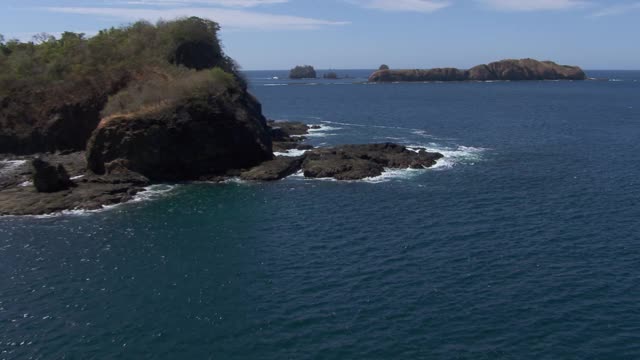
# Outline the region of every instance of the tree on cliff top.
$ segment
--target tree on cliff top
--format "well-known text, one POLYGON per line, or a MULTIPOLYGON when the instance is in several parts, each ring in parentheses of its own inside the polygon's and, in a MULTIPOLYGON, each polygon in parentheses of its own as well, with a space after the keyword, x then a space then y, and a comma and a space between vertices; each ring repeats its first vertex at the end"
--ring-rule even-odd
POLYGON ((382 64, 379 68, 378 70, 388 70, 390 69, 388 65, 384 64, 382 64))
POLYGON ((154 25, 145 21, 140 21, 127 26, 100 31, 97 35, 87 39, 83 34, 66 32, 58 39, 46 34, 41 34, 38 38, 28 42, 13 40, 0 42, 0 96, 6 95, 13 90, 47 86, 72 82, 94 82, 98 87, 118 82, 127 74, 138 73, 144 69, 154 68, 158 71, 173 71, 176 66, 190 68, 198 70, 217 67, 238 77, 236 64, 223 53, 218 36, 219 26, 216 22, 195 17, 171 21, 160 21, 154 25))

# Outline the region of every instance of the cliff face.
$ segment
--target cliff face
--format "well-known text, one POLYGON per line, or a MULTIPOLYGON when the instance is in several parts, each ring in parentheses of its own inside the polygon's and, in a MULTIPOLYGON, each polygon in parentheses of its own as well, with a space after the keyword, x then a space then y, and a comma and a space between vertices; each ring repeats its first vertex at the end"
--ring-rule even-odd
POLYGON ((542 80, 586 80, 586 75, 580 67, 559 65, 553 62, 547 61, 543 62, 531 59, 524 59, 520 60, 504 60, 484 65, 479 65, 467 70, 463 70, 452 68, 439 68, 424 70, 378 70, 369 77, 369 82, 393 82, 404 81, 408 82, 423 81, 484 81, 499 80, 503 81, 542 80))
POLYGON ((130 114, 118 115, 103 120, 93 134, 87 147, 87 167, 95 173, 104 174, 114 164, 121 165, 152 180, 191 180, 206 175, 224 174, 230 170, 250 167, 272 158, 271 139, 265 118, 262 116, 260 104, 249 94, 241 90, 232 90, 217 96, 193 97, 155 109, 130 114))
POLYGON ((124 73, 113 79, 96 79, 74 82, 34 89, 24 88, 17 88, 7 96, 0 99, 0 153, 29 154, 40 152, 71 151, 83 150, 91 134, 100 121, 100 113, 106 104, 110 95, 116 92, 126 84, 129 79, 124 73))

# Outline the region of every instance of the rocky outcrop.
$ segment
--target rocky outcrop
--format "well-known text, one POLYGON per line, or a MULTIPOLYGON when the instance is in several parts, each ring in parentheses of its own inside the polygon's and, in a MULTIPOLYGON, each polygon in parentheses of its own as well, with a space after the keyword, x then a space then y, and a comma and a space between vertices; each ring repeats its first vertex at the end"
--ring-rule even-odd
POLYGON ((36 159, 32 160, 33 174, 33 182, 35 187, 38 192, 51 193, 66 190, 76 185, 71 181, 67 172, 63 165, 59 164, 55 166, 37 157, 36 159))
POLYGON ((378 70, 369 77, 369 82, 405 82, 428 81, 505 81, 542 80, 586 80, 586 75, 580 67, 560 65, 549 61, 539 61, 531 59, 522 59, 520 60, 504 60, 484 65, 479 65, 468 70, 463 70, 452 68, 439 68, 424 70, 378 70))
POLYGON ((90 140, 87 149, 87 165, 90 170, 98 174, 105 174, 107 164, 117 161, 130 170, 141 174, 155 181, 193 180, 205 175, 224 174, 230 170, 246 168, 257 165, 272 158, 271 138, 259 103, 245 91, 238 90, 215 97, 190 99, 181 103, 132 114, 119 115, 102 121, 90 140))
POLYGON ((344 145, 327 148, 318 148, 307 151, 304 155, 297 157, 279 157, 274 160, 262 164, 240 175, 245 180, 273 181, 281 179, 302 170, 305 178, 333 178, 337 180, 359 180, 379 176, 387 169, 405 169, 409 168, 418 169, 428 168, 436 164, 437 159, 443 158, 443 154, 427 152, 423 149, 412 150, 400 145, 389 143, 378 144, 344 145))
POLYGON ((271 119, 268 123, 270 130, 274 152, 283 152, 294 149, 301 150, 307 150, 313 148, 313 147, 307 144, 303 144, 303 142, 306 138, 304 135, 308 134, 308 130, 318 126, 310 126, 301 122, 292 122, 284 121, 276 122, 271 119))
POLYGON ((292 79, 313 79, 317 78, 317 75, 315 70, 313 66, 305 65, 303 66, 297 66, 294 68, 290 70, 289 78, 292 79))
POLYGON ((257 181, 273 181, 282 179, 299 171, 305 158, 304 156, 296 157, 291 157, 281 156, 273 160, 268 161, 241 174, 240 178, 244 180, 257 181))
POLYGON ((437 160, 444 156, 438 153, 431 153, 424 150, 412 151, 403 146, 389 143, 381 144, 345 145, 330 148, 315 149, 306 153, 306 157, 302 167, 305 177, 312 178, 333 178, 339 180, 357 180, 381 175, 386 169, 427 168, 435 165, 437 160))
MULTIPOLYGON (((4 178, 10 181, 0 189, 0 215, 36 215, 49 214, 73 209, 93 210, 128 201, 150 184, 149 180, 141 175, 120 167, 115 163, 111 165, 108 172, 103 175, 85 174, 85 157, 83 153, 53 154, 42 155, 44 162, 63 164, 72 177, 73 185, 53 192, 40 192, 37 187, 43 174, 38 175, 34 166, 27 166, 28 160, 14 160, 20 166, 5 167, 0 170, 0 180, 4 178)), ((54 176, 58 174, 57 166, 48 165, 55 171, 54 176)), ((32 161, 38 161, 36 157, 32 161)), ((67 176, 63 176, 66 182, 67 176)))

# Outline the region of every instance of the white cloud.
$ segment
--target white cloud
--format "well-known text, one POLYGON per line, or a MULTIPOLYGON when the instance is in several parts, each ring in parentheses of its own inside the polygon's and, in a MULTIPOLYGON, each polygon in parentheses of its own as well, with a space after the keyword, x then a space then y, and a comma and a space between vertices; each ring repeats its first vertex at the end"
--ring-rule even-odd
POLYGON ((116 2, 118 3, 132 5, 145 5, 168 6, 176 6, 183 5, 188 6, 196 4, 221 6, 224 7, 231 7, 246 8, 264 5, 287 3, 290 0, 121 0, 116 2))
POLYGON ((634 2, 636 3, 623 4, 604 8, 592 14, 593 17, 600 17, 605 16, 620 15, 630 11, 640 10, 640 2, 634 2))
POLYGON ((447 7, 451 5, 450 1, 434 0, 352 0, 351 2, 366 8, 388 11, 403 12, 415 12, 430 13, 447 7))
POLYGON ((48 7, 40 9, 56 13, 77 14, 113 17, 133 21, 143 19, 151 21, 156 21, 160 19, 165 19, 169 20, 182 17, 196 16, 213 20, 217 22, 225 29, 295 29, 299 30, 314 29, 324 26, 346 25, 351 23, 344 21, 334 21, 303 17, 262 13, 241 10, 214 8, 187 8, 153 9, 110 7, 48 7))
POLYGON ((586 5, 588 3, 581 0, 478 0, 497 10, 506 11, 533 11, 556 10, 563 10, 581 7, 586 5))

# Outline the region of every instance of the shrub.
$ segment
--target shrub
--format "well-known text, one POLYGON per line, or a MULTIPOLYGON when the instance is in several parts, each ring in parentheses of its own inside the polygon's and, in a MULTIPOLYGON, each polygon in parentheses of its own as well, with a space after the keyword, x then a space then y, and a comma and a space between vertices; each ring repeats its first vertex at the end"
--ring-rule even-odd
POLYGON ((24 43, 16 40, 0 40, 0 96, 8 94, 17 88, 41 88, 57 83, 78 81, 92 77, 115 78, 109 74, 134 73, 150 66, 161 67, 167 69, 182 65, 198 69, 218 67, 223 70, 235 74, 241 84, 245 84, 237 73, 237 65, 223 53, 217 34, 219 30, 218 24, 212 21, 193 17, 172 21, 161 21, 154 25, 145 21, 140 21, 124 27, 107 29, 90 38, 80 33, 64 32, 59 39, 47 34, 38 34, 32 41, 24 43), (196 63, 202 59, 206 59, 201 63, 196 63))
POLYGON ((133 83, 110 98, 101 115, 106 117, 131 114, 143 111, 153 110, 178 103, 187 99, 201 99, 219 95, 229 89, 233 89, 238 87, 235 76, 219 68, 201 71, 190 70, 185 68, 177 68, 170 74, 160 74, 146 75, 147 80, 133 83))

